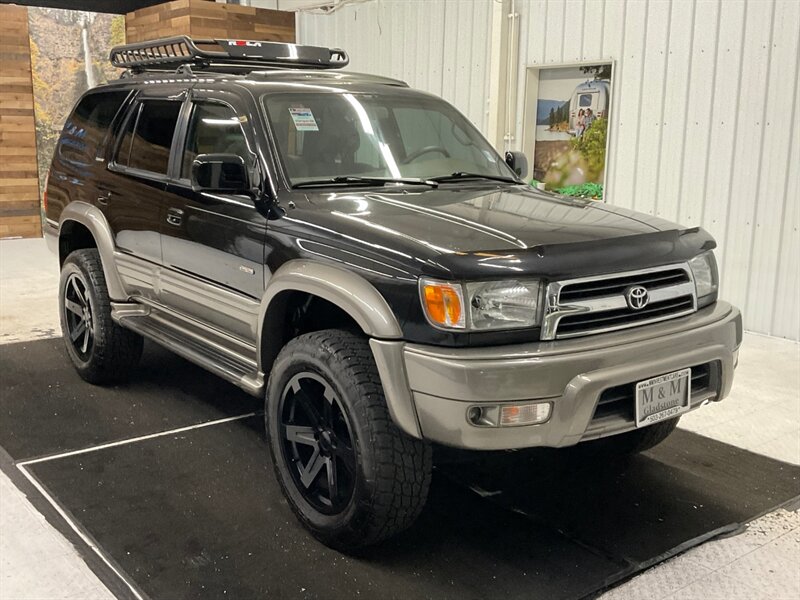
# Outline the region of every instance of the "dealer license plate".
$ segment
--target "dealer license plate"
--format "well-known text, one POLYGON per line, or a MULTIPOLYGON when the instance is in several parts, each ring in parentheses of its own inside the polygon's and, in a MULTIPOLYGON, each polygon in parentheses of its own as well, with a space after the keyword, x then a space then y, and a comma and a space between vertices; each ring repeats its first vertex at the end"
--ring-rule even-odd
POLYGON ((635 411, 636 427, 644 426, 675 417, 689 410, 691 394, 691 369, 687 368, 682 370, 658 376, 636 384, 635 403, 635 411))

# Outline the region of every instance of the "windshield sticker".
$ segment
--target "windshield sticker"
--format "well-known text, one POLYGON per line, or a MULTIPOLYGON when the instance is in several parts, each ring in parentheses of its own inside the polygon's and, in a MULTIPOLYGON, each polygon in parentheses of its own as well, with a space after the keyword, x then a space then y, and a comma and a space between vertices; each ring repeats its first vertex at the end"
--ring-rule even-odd
POLYGON ((496 162, 496 160, 492 153, 487 150, 482 151, 484 155, 489 162, 494 163, 496 162))
POLYGON ((319 131, 316 121, 311 110, 307 108, 289 108, 289 111, 297 131, 319 131))

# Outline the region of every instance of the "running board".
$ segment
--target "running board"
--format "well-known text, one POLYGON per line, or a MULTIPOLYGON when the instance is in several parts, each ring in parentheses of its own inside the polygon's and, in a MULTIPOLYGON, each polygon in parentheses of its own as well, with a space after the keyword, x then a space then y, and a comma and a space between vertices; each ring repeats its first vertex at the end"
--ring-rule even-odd
POLYGON ((193 324, 187 320, 178 320, 173 316, 152 307, 134 303, 112 303, 112 319, 121 326, 131 330, 153 341, 184 358, 236 385, 253 396, 260 397, 264 392, 264 375, 258 370, 255 358, 255 347, 246 355, 240 351, 242 344, 239 340, 226 345, 223 334, 213 333, 207 328, 193 324))

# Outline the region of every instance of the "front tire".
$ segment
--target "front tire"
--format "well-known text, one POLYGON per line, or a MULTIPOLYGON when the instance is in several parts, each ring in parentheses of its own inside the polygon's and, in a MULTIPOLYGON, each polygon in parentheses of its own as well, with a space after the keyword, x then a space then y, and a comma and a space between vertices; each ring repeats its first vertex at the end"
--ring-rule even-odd
POLYGON ((431 474, 431 449, 428 443, 410 437, 399 430, 390 417, 377 370, 367 340, 356 334, 340 330, 324 330, 300 336, 287 344, 276 359, 268 384, 265 411, 266 426, 276 475, 288 503, 299 520, 314 536, 328 546, 341 550, 352 550, 382 541, 409 527, 420 513, 427 497, 431 474))
POLYGON ((104 384, 125 380, 141 358, 143 339, 139 335, 118 325, 111 319, 111 305, 99 252, 95 248, 77 250, 69 254, 62 267, 59 289, 59 303, 61 327, 68 355, 80 376, 89 383, 104 384))

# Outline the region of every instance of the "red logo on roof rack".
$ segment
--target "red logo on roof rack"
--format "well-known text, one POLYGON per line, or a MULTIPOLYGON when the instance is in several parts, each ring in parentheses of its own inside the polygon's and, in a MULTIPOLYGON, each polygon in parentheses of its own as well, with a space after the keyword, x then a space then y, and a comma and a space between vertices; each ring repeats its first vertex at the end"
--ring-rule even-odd
POLYGON ((241 40, 228 40, 228 45, 233 46, 261 47, 262 43, 257 41, 241 40))

